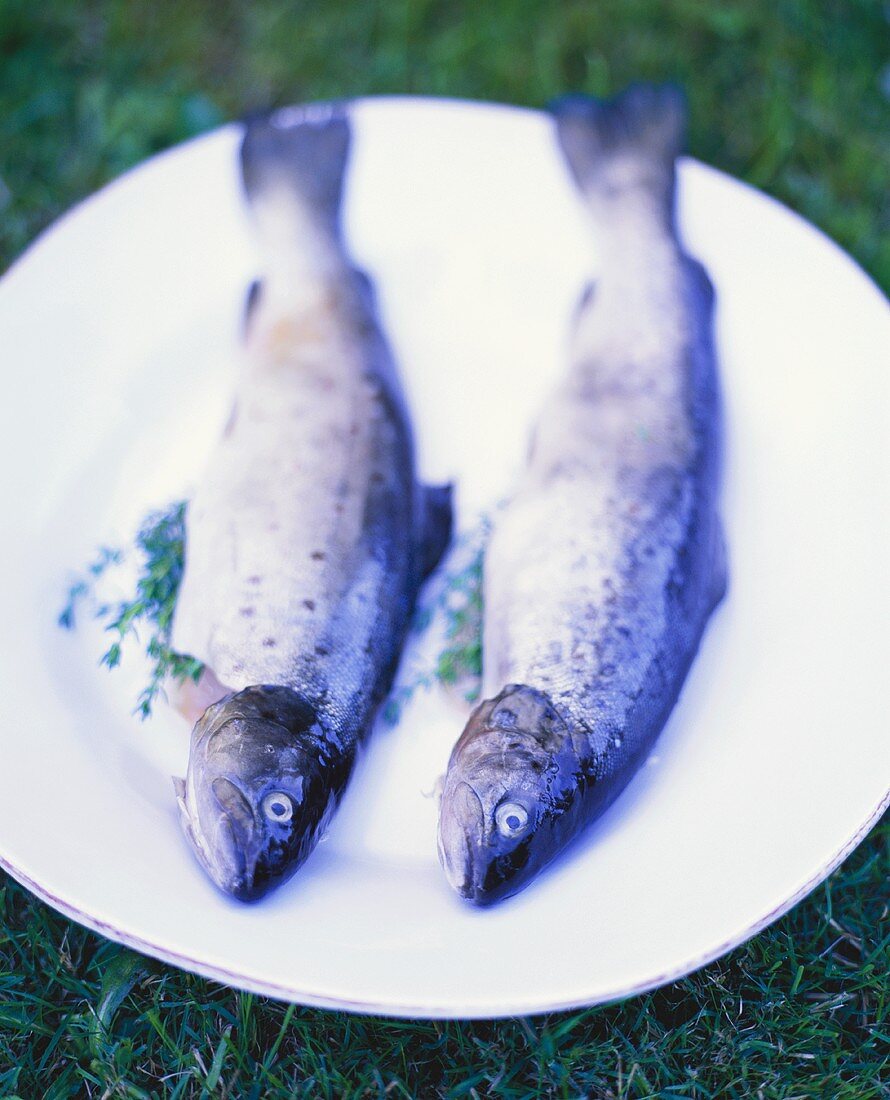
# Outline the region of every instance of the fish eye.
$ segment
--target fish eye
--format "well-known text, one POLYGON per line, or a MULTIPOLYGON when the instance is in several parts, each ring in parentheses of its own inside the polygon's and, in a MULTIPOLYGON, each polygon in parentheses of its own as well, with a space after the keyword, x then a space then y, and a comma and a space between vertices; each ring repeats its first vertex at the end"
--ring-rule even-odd
POLYGON ((265 815, 269 820, 279 823, 286 823, 290 821, 293 815, 293 804, 291 798, 283 792, 272 792, 265 796, 262 802, 262 808, 265 815))
POLYGON ((506 838, 514 837, 522 833, 528 825, 529 817, 528 811, 521 805, 511 802, 505 802, 498 806, 495 812, 495 822, 500 834, 506 838))

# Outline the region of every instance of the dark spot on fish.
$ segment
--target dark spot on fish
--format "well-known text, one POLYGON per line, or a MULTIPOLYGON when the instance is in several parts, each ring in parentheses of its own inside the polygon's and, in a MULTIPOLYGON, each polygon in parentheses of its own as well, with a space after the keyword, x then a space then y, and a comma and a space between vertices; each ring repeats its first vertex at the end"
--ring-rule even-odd
POLYGON ((262 579, 260 575, 253 575, 247 578, 248 583, 255 585, 261 583, 262 579))
POLYGON ((240 614, 242 617, 249 618, 253 617, 255 614, 255 608, 251 606, 247 606, 240 609, 240 614))
POLYGON ((310 611, 314 611, 316 606, 315 601, 308 599, 303 599, 303 605, 306 609, 310 611))
POLYGON ((275 638, 268 637, 263 640, 262 645, 269 648, 274 647, 277 645, 275 638))
POLYGON ((319 656, 327 656, 330 652, 329 648, 323 645, 317 645, 315 648, 315 654, 319 656))
POLYGON ((374 471, 371 475, 370 480, 372 484, 381 484, 384 480, 383 474, 379 471, 374 471))
POLYGON ((318 550, 312 552, 310 556, 312 560, 321 561, 325 559, 325 555, 324 552, 318 550))
POLYGON ((233 406, 223 431, 223 437, 226 438, 232 434, 237 420, 237 406, 233 406))
POLYGON ((611 664, 607 664, 602 667, 600 671, 600 675, 604 677, 610 677, 614 675, 616 671, 615 665, 611 664))

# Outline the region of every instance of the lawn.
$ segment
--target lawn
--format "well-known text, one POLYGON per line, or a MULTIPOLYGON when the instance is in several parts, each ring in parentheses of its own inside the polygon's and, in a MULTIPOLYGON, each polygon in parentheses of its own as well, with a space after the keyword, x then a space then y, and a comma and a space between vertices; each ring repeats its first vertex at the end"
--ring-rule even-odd
MULTIPOLYGON (((45 225, 71 204, 148 155, 257 107, 309 98, 395 92, 495 99, 538 106, 566 88, 606 94, 634 79, 677 79, 688 89, 691 105, 690 152, 779 198, 836 238, 886 290, 890 285, 890 27, 885 6, 875 0, 723 0, 623 0, 622 4, 493 0, 470 5, 433 0, 300 2, 111 3, 0 0, 0 267, 9 263, 45 225)), ((890 832, 885 821, 828 881, 782 920, 722 960, 653 994, 592 1010, 492 1023, 395 1022, 281 1005, 178 972, 114 945, 56 915, 7 878, 0 888, 0 1097, 497 1096, 868 1098, 890 1096, 888 1001, 887 843, 890 832)))

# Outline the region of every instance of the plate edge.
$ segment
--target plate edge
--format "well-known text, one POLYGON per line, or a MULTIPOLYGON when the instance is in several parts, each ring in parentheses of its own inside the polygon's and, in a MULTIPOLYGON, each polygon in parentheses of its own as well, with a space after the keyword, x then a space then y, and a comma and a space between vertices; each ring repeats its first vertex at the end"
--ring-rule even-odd
POLYGON ((0 867, 38 899, 67 918, 112 941, 185 971, 247 992, 309 1007, 399 1019, 497 1019, 564 1011, 609 1004, 648 992, 687 976, 735 949, 779 919, 810 894, 864 841, 890 804, 889 787, 861 826, 817 871, 786 899, 736 935, 716 947, 650 979, 588 998, 584 996, 553 1002, 516 1002, 507 1006, 491 1007, 485 1003, 456 1008, 439 1005, 403 1005, 330 996, 272 982, 261 981, 217 965, 202 962, 176 951, 158 945, 97 918, 51 892, 0 853, 0 867))

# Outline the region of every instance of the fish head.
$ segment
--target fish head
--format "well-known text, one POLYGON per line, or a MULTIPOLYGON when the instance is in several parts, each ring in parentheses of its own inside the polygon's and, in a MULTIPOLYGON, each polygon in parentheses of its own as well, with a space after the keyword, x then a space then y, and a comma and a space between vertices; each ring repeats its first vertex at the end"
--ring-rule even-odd
POLYGON ((526 685, 510 685, 495 698, 482 703, 471 716, 449 760, 440 806, 438 841, 440 859, 450 884, 465 898, 482 906, 516 893, 554 856, 565 833, 566 813, 572 810, 579 781, 580 762, 567 726, 545 694, 526 685))
POLYGON ((314 847, 334 806, 325 736, 315 707, 297 692, 278 686, 255 686, 227 696, 207 709, 193 728, 187 777, 179 788, 183 829, 200 863, 222 891, 243 901, 257 900, 291 875, 314 847))

